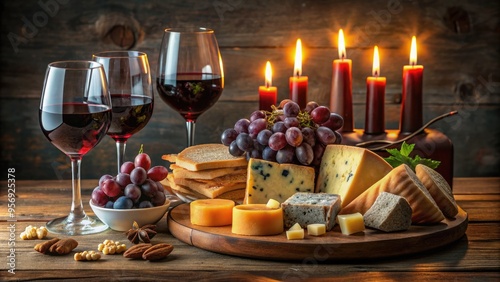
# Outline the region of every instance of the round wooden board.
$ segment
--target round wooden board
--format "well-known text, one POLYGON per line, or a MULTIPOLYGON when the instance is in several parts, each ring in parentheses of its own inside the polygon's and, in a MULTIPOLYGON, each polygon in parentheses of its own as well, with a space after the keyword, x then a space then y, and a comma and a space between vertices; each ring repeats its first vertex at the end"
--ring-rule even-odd
POLYGON ((193 246, 210 251, 230 255, 260 259, 283 260, 299 260, 312 259, 316 261, 370 259, 397 256, 422 252, 446 245, 459 239, 464 235, 468 225, 468 214, 460 208, 457 217, 452 220, 445 219, 439 224, 427 226, 412 225, 408 231, 389 233, 368 229, 363 232, 347 236, 342 234, 338 225, 331 231, 322 236, 315 237, 306 235, 303 240, 288 240, 285 233, 273 236, 244 236, 233 234, 230 226, 218 227, 204 227, 191 224, 189 216, 189 204, 181 204, 170 211, 167 217, 168 226, 171 234, 181 241, 193 246))

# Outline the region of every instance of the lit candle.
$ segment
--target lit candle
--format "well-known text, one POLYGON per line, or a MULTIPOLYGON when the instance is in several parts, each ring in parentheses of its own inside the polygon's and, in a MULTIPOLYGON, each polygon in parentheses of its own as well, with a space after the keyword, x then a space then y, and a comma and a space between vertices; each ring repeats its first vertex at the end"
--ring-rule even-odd
POLYGON ((403 78, 402 101, 400 123, 400 133, 409 133, 415 131, 421 127, 423 122, 422 103, 422 93, 423 65, 417 65, 417 51, 416 38, 414 35, 412 39, 410 55, 410 65, 405 65, 403 71, 403 78))
POLYGON ((330 110, 342 116, 344 120, 344 125, 340 130, 344 132, 353 132, 354 126, 352 96, 352 77, 351 73, 352 67, 352 62, 350 59, 346 59, 346 51, 343 30, 340 28, 339 33, 338 43, 339 59, 333 60, 333 67, 331 91, 330 106, 330 110))
POLYGON ((374 46, 374 52, 372 74, 373 76, 367 78, 366 82, 367 88, 365 123, 365 134, 377 134, 385 132, 385 126, 384 107, 385 99, 386 77, 380 77, 380 64, 378 46, 374 46))
POLYGON ((272 70, 271 65, 269 61, 268 60, 266 64, 265 77, 265 86, 260 86, 259 89, 259 108, 260 110, 271 111, 271 106, 276 104, 277 100, 277 87, 273 87, 272 84, 272 70))
POLYGON ((304 109, 307 103, 307 99, 308 77, 306 76, 302 76, 302 50, 301 41, 302 40, 298 39, 296 45, 295 61, 294 70, 293 76, 289 78, 289 98, 293 101, 297 103, 301 109, 304 109))

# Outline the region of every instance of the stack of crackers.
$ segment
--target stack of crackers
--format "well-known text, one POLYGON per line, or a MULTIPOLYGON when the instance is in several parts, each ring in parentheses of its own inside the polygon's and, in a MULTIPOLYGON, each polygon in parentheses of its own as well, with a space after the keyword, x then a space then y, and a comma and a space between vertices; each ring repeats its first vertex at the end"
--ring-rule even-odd
POLYGON ((170 169, 167 179, 163 180, 162 184, 177 193, 192 199, 215 198, 228 199, 239 201, 244 198, 247 178, 247 161, 245 157, 235 157, 229 154, 227 147, 222 144, 204 144, 189 147, 178 154, 163 155, 161 159, 171 162, 170 169))

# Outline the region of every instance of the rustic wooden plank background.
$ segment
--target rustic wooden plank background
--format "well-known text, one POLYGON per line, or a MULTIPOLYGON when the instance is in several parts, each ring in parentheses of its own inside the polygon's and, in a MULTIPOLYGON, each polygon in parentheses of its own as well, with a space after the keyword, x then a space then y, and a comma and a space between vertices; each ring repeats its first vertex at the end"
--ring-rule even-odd
MULTIPOLYGON (((372 49, 376 43, 380 49, 382 75, 387 77, 386 104, 386 128, 398 128, 402 67, 407 64, 411 36, 416 34, 419 48, 418 62, 424 65, 424 121, 451 110, 458 110, 460 115, 437 123, 432 127, 443 131, 453 141, 455 150, 454 176, 500 176, 500 170, 500 27, 499 22, 500 6, 497 1, 412 1, 395 0, 353 1, 253 1, 231 0, 196 1, 192 0, 154 1, 127 0, 121 1, 30 0, 26 1, 1 1, 2 27, 0 78, 0 123, 2 168, 15 167, 17 177, 23 179, 66 179, 70 177, 70 165, 68 159, 47 141, 39 128, 37 115, 40 93, 47 64, 53 61, 68 59, 90 59, 93 52, 107 50, 134 49, 148 53, 153 76, 156 75, 157 58, 164 26, 199 25, 215 29, 225 66, 225 89, 219 102, 199 119, 197 124, 196 143, 219 142, 220 133, 241 117, 246 117, 258 107, 257 87, 262 84, 265 61, 271 60, 274 70, 273 82, 278 88, 280 101, 288 96, 288 78, 292 73, 295 42, 300 36, 304 46, 303 74, 309 76, 309 99, 328 105, 331 79, 331 61, 337 57, 336 38, 339 28, 343 28, 346 35, 348 57, 353 60, 353 85, 356 129, 364 127, 365 79, 371 72, 372 49)), ((154 115, 148 125, 128 141, 126 158, 131 160, 142 143, 156 164, 161 164, 161 154, 179 152, 185 145, 184 120, 156 96, 154 115)), ((115 173, 115 143, 107 136, 94 150, 84 157, 82 172, 83 178, 97 178, 104 172, 115 173)))

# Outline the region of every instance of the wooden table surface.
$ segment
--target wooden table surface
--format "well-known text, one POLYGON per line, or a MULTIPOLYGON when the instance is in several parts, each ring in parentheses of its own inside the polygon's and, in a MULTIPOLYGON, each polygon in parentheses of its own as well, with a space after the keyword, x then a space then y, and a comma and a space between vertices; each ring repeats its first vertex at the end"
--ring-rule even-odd
MULTIPOLYGON (((234 281, 295 281, 328 280, 332 278, 366 281, 408 281, 445 280, 500 281, 500 178, 455 178, 454 183, 454 192, 457 203, 469 214, 469 224, 465 235, 457 241, 444 247, 427 252, 401 257, 382 259, 324 263, 313 260, 288 262, 259 260, 236 257, 214 253, 184 244, 169 234, 165 217, 158 223, 160 233, 153 239, 153 243, 165 242, 174 245, 174 250, 167 259, 156 262, 129 260, 117 255, 104 255, 99 262, 74 262, 72 254, 63 257, 43 255, 33 250, 33 246, 40 241, 20 240, 19 235, 27 225, 43 226, 50 219, 66 215, 69 209, 71 194, 68 181, 17 181, 15 195, 15 212, 11 218, 8 209, 8 196, 3 192, 0 199, 0 242, 1 264, 0 280, 44 280, 51 281, 56 279, 69 280, 75 279, 116 280, 154 280, 196 281, 201 280, 234 281), (15 274, 10 274, 9 257, 11 248, 15 248, 15 274), (9 241, 10 232, 15 232, 15 241, 9 241)), ((122 232, 108 230, 99 234, 73 237, 80 243, 74 251, 96 250, 98 244, 106 239, 119 240, 131 245, 122 232)), ((98 180, 83 180, 82 185, 85 210, 92 215, 88 202, 91 191, 98 180)), ((1 191, 6 191, 8 186, 6 181, 1 181, 1 191)))

